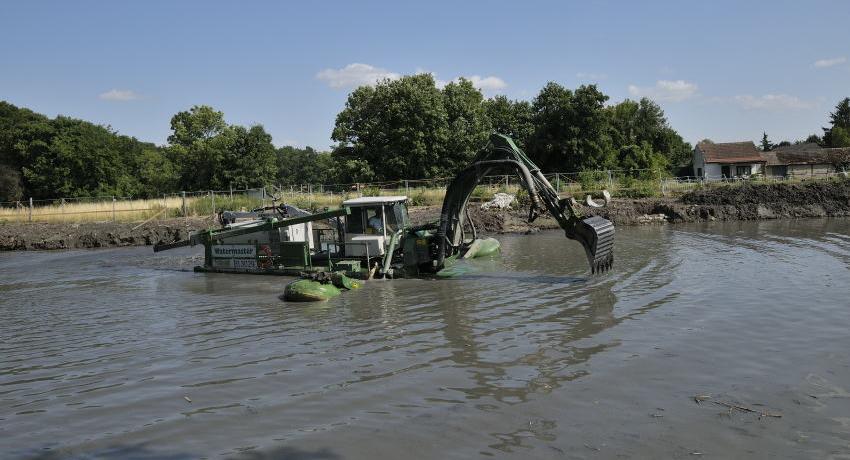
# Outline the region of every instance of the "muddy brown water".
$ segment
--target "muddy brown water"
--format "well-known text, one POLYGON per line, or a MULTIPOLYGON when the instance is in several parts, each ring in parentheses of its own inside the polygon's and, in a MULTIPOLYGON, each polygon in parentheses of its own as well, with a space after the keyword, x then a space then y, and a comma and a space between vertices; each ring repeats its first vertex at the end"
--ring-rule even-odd
POLYGON ((553 231, 530 236, 502 236, 503 256, 458 279, 375 281, 324 304, 292 304, 279 301, 285 279, 273 277, 197 274, 189 270, 200 258, 198 248, 154 255, 149 248, 0 254, 0 458, 132 458, 139 459, 244 458, 325 459, 420 458, 846 458, 850 453, 850 220, 809 220, 619 228, 616 270, 605 276, 589 277, 579 247, 553 231), (734 404, 781 418, 727 408, 712 401, 734 404), (694 395, 712 397, 697 405, 694 395))

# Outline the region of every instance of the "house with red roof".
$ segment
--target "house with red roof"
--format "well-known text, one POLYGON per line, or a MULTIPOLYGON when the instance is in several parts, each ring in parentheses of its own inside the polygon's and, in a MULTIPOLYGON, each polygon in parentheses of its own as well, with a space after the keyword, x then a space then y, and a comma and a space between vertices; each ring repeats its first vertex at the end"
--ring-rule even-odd
POLYGON ((705 140, 698 143, 694 150, 693 159, 694 175, 699 178, 715 179, 741 177, 746 178, 754 174, 764 174, 766 161, 761 152, 752 141, 727 143, 716 143, 705 140))

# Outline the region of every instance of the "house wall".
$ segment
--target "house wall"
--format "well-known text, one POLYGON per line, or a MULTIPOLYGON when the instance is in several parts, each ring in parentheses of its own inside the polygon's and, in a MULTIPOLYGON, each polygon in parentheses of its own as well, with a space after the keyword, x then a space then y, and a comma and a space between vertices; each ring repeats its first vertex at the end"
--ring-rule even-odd
POLYGON ((785 177, 788 172, 787 167, 783 165, 777 166, 767 166, 766 169, 765 175, 773 177, 785 177))
POLYGON ((701 151, 696 147, 693 152, 693 175, 696 177, 705 177, 707 173, 706 170, 706 166, 704 163, 704 158, 701 151), (702 176, 698 175, 699 169, 702 169, 702 176))
POLYGON ((831 165, 823 164, 816 164, 814 165, 788 165, 788 175, 798 177, 817 175, 825 175, 834 171, 831 165))
POLYGON ((704 178, 717 179, 722 178, 722 166, 727 165, 730 167, 730 172, 731 176, 736 176, 736 166, 751 166, 751 174, 757 174, 763 172, 763 164, 757 163, 747 165, 745 164, 730 164, 710 163, 704 165, 704 178))
POLYGON ((719 164, 709 163, 704 165, 704 175, 703 177, 716 179, 721 178, 721 165, 719 164))

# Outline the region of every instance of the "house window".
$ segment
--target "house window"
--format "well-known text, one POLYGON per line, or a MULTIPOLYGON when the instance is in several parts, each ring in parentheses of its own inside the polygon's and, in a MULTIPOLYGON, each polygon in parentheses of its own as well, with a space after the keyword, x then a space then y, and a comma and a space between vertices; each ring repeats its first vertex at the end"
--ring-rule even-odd
POLYGON ((751 172, 752 168, 749 164, 745 166, 736 166, 736 175, 739 176, 747 176, 751 175, 751 172))

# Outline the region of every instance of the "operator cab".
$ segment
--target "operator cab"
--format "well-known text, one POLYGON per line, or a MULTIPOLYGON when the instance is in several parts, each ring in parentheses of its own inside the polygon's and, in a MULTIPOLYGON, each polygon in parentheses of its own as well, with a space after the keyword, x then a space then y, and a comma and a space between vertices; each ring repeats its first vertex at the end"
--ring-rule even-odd
POLYGON ((366 257, 370 258, 384 255, 391 238, 397 232, 410 226, 406 204, 407 196, 380 196, 378 197, 364 197, 347 200, 343 202, 343 206, 350 209, 350 213, 345 219, 345 256, 366 257))

